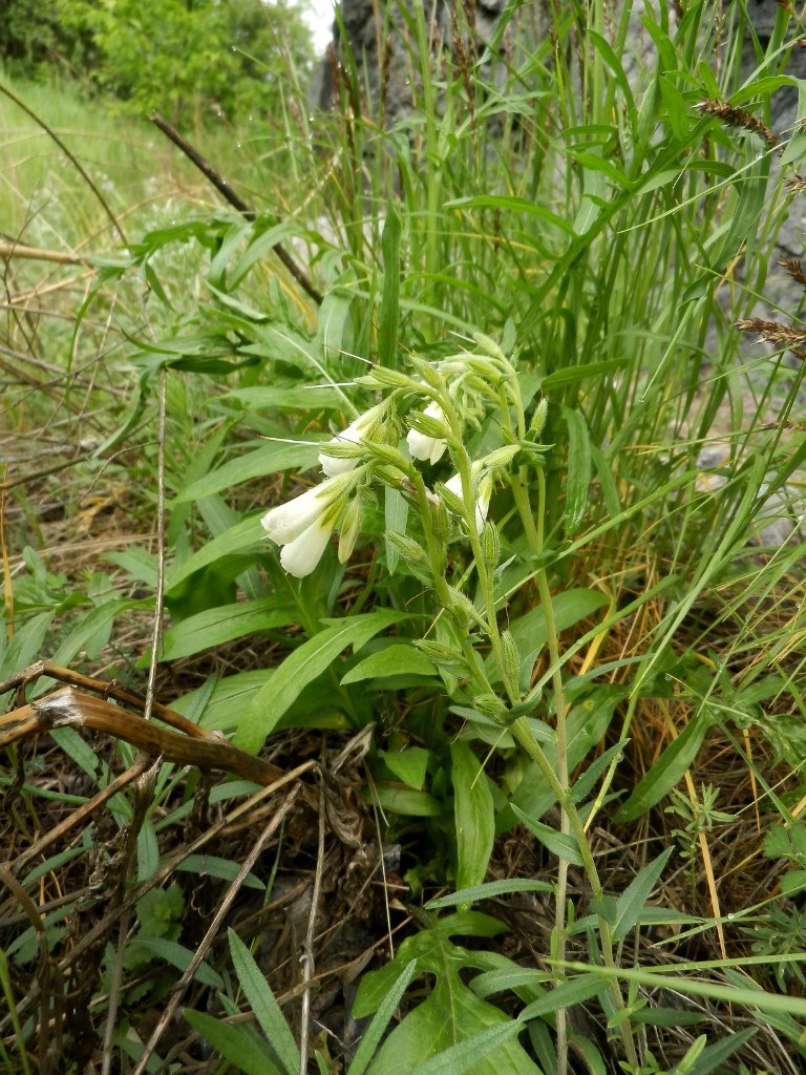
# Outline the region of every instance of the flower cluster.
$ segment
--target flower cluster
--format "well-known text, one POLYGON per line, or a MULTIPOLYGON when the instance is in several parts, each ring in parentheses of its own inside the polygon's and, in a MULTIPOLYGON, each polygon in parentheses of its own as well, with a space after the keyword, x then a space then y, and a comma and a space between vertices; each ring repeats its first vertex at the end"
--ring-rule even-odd
POLYGON ((339 558, 342 563, 351 555, 361 524, 361 489, 375 477, 399 486, 414 479, 424 488, 412 461, 436 465, 448 450, 455 464, 462 457, 471 488, 467 489, 460 471, 425 495, 445 506, 481 534, 485 526, 492 490, 494 471, 511 460, 510 448, 496 450, 483 459, 469 462, 460 436, 467 422, 477 425, 490 399, 501 400, 497 390, 513 373, 512 367, 491 341, 484 341, 490 351, 487 355, 460 354, 433 366, 414 360, 420 379, 379 367, 361 382, 372 388, 392 389, 383 401, 367 409, 322 448, 318 458, 326 479, 295 499, 270 510, 260 520, 269 538, 282 548, 280 559, 284 570, 300 579, 315 570, 335 529, 340 531, 339 558), (405 409, 408 430, 405 439, 409 457, 397 450, 398 428, 393 415, 405 409))
POLYGON ((270 539, 282 547, 281 564, 288 573, 299 578, 307 576, 314 570, 324 552, 342 509, 343 499, 347 490, 341 475, 334 475, 293 500, 273 508, 262 517, 261 523, 270 539))

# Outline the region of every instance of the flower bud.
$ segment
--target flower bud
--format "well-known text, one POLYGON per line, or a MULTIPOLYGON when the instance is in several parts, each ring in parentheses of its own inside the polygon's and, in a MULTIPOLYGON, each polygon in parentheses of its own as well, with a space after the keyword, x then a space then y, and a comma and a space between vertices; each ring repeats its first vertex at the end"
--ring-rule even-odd
POLYGON ((529 436, 538 439, 542 433, 546 422, 548 407, 548 400, 545 396, 539 402, 534 411, 529 428, 529 436))
POLYGON ((399 531, 391 530, 386 532, 385 536, 387 541, 396 548, 406 562, 420 564, 428 562, 425 552, 419 543, 407 535, 399 531))
POLYGON ((365 446, 368 453, 377 463, 392 467, 406 475, 413 471, 412 466, 400 450, 392 445, 380 442, 368 442, 365 446))
POLYGON ((500 560, 501 548, 500 538, 496 527, 488 521, 484 523, 481 535, 481 545, 485 563, 488 571, 493 571, 500 560))
POLYGON ((430 660, 437 665, 454 665, 458 664, 465 665, 464 657, 462 653, 443 643, 424 639, 418 639, 414 641, 414 646, 430 660))
POLYGON ((507 708, 502 699, 492 693, 486 693, 475 696, 472 703, 473 707, 482 715, 499 720, 504 718, 507 713, 507 708))
POLYGON ((340 563, 345 563, 351 556, 358 538, 360 530, 362 513, 361 508, 361 501, 359 496, 354 496, 348 503, 341 518, 338 551, 338 558, 340 563))
POLYGON ((445 506, 441 500, 435 500, 429 497, 427 503, 432 531, 441 555, 441 564, 444 565, 446 558, 446 553, 450 530, 449 522, 445 506))
POLYGON ((427 361, 416 356, 411 356, 410 360, 413 367, 417 372, 425 384, 438 391, 444 391, 444 385, 437 370, 427 361))
POLYGON ((480 332, 473 332, 473 339, 481 349, 494 358, 509 365, 509 361, 500 347, 497 342, 490 337, 480 332))
POLYGON ((369 388, 398 387, 415 388, 417 383, 404 373, 384 367, 375 365, 369 374, 363 375, 355 379, 355 383, 369 388))
POLYGON ((514 638, 509 630, 504 630, 501 635, 502 667, 503 680, 508 692, 514 698, 518 698, 520 694, 520 656, 514 638))
POLYGON ((477 623, 481 621, 482 617, 471 600, 462 591, 455 587, 448 584, 447 589, 450 594, 452 605, 452 610, 461 612, 466 618, 477 623))

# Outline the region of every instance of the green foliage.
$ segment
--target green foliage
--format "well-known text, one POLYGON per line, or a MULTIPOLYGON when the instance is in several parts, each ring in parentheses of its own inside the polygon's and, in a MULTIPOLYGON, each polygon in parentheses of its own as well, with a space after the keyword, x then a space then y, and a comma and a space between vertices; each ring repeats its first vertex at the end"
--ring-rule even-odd
MULTIPOLYGON (((672 1070, 706 1075, 772 1025, 802 1058, 804 1002, 784 989, 799 972, 804 917, 793 907, 719 909, 736 960, 700 960, 718 910, 697 897, 699 855, 715 824, 742 824, 743 810, 720 811, 707 782, 697 809, 675 792, 713 738, 760 728, 788 770, 776 783, 748 757, 764 823, 779 817, 763 848, 785 862, 784 896, 799 894, 805 869, 801 825, 787 813, 797 794, 802 720, 802 542, 797 531, 769 556, 747 548, 771 491, 786 489, 806 456, 795 415, 804 369, 742 357, 734 327, 763 289, 773 237, 789 204, 784 182, 803 153, 793 135, 779 168, 754 127, 727 127, 699 104, 719 99, 762 115, 775 91, 788 87, 779 31, 752 74, 741 70, 745 9, 690 5, 677 26, 665 4, 645 10, 647 68, 637 80, 630 59, 630 3, 609 22, 600 3, 566 14, 556 4, 552 36, 529 53, 515 48, 499 84, 459 57, 432 73, 423 55, 427 28, 419 7, 408 24, 415 113, 384 134, 362 116, 358 66, 344 65, 344 109, 319 124, 334 131, 320 158, 306 129, 286 128, 285 177, 258 175, 252 191, 271 190, 272 204, 248 220, 223 210, 152 228, 106 265, 77 322, 77 341, 102 290, 139 295, 109 362, 124 400, 97 451, 102 459, 137 444, 154 467, 150 428, 160 384, 167 390, 165 635, 153 660, 219 668, 177 706, 251 751, 279 747, 284 730, 353 734, 366 754, 350 773, 355 799, 376 809, 382 836, 405 846, 413 931, 400 941, 396 957, 362 977, 353 1015, 371 1017, 350 1071, 567 1072, 571 1051, 591 1072, 671 1070, 647 1045, 646 1026, 687 1033, 672 1070), (514 964, 495 948, 503 924, 469 905, 527 893, 539 966, 514 964), (733 1008, 754 1025, 729 1038, 715 1025, 693 1040, 688 1029, 702 1014, 662 1003, 673 972, 675 992, 733 1008), (671 840, 677 835, 689 864, 691 912, 667 910, 671 840), (274 261, 278 242, 302 260, 325 296, 319 306, 274 261), (717 435, 727 442, 721 484, 707 482, 698 455, 717 435), (775 965, 778 993, 752 982, 746 946, 775 965), (685 926, 665 964, 657 959, 658 927, 685 926), (432 885, 453 889, 422 912, 415 902, 432 885), (143 285, 149 289, 147 331, 140 320, 143 285), (224 662, 201 660, 216 647, 228 647, 224 662), (575 1033, 594 1020, 595 1038, 575 1033)), ((233 115, 280 104, 282 90, 269 78, 256 105, 227 46, 231 5, 145 5, 69 6, 104 46, 103 79, 133 107, 202 114, 213 99, 233 115)), ((210 1005, 185 1017, 226 1062, 245 1071, 298 1071, 301 1051, 260 965, 233 932, 228 949, 196 972, 210 1005), (229 1021, 243 1005, 254 1022, 229 1021)), ((115 582, 98 575, 76 589, 31 553, 14 588, 17 622, 2 659, 4 673, 33 658, 65 614, 88 611, 85 625, 70 623, 60 653, 98 652, 116 619, 145 606, 99 590, 158 581, 154 556, 114 553, 115 582)), ((173 885, 142 899, 125 969, 160 968, 155 997, 190 963, 173 885)), ((161 869, 157 810, 145 818, 137 845, 138 882, 161 869)), ((58 729, 57 742, 92 781, 103 781, 95 751, 71 729, 58 729)), ((154 795, 175 822, 187 818, 191 803, 169 804, 173 779, 161 773, 154 795)), ((10 951, 14 965, 36 958, 32 929, 10 951)), ((218 858, 206 876, 233 880, 237 864, 218 858)), ((59 917, 45 922, 49 945, 63 940, 59 917)), ((132 817, 130 798, 120 797, 116 818, 132 817)))
POLYGON ((267 116, 279 108, 287 93, 283 83, 289 68, 303 74, 312 62, 311 39, 297 7, 283 1, 268 6, 259 0, 213 2, 113 0, 100 4, 85 0, 63 0, 51 11, 23 0, 9 0, 9 9, 0 29, 0 57, 19 73, 27 75, 56 68, 82 78, 118 100, 125 109, 143 116, 158 110, 174 123, 186 126, 225 117, 232 122, 267 116))
POLYGON ((96 65, 99 59, 98 50, 92 34, 85 28, 71 24, 60 17, 57 5, 44 5, 34 0, 5 0, 0 25, 0 61, 9 73, 17 77, 53 78, 55 74, 81 80, 83 73, 96 65))
POLYGON ((364 975, 354 1006, 354 1014, 359 1017, 372 1014, 378 1010, 390 986, 408 966, 416 966, 416 975, 434 974, 435 983, 426 1000, 412 1009, 386 1040, 369 1068, 370 1073, 388 1071, 395 1057, 405 1056, 414 1070, 430 1071, 425 1062, 438 1057, 439 1070, 484 1075, 501 1069, 531 1075, 539 1070, 515 1038, 519 1029, 497 1008, 481 999, 464 983, 461 972, 466 969, 488 970, 499 961, 489 954, 473 952, 453 944, 452 935, 491 936, 501 929, 499 924, 485 916, 473 912, 437 920, 401 945, 395 959, 382 970, 364 975))

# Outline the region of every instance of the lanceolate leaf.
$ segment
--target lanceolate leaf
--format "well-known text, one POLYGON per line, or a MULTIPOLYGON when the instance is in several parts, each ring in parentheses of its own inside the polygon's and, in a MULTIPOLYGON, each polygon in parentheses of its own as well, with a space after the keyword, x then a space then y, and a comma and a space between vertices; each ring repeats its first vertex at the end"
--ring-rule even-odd
POLYGON ((672 846, 641 870, 617 899, 616 918, 613 929, 613 939, 620 942, 639 920, 640 914, 674 851, 672 846))
POLYGON ((295 622, 299 614, 298 608, 290 602, 281 602, 275 596, 251 601, 245 601, 221 607, 213 608, 189 617, 165 631, 160 660, 173 660, 207 650, 212 647, 252 633, 278 628, 295 622))
POLYGON ((240 1072, 244 1075, 286 1075, 272 1060, 267 1047, 247 1027, 240 1025, 231 1025, 202 1012, 198 1012, 185 1008, 183 1014, 188 1023, 202 1035, 204 1039, 240 1072))
POLYGON ((242 520, 195 552, 186 560, 168 571, 166 581, 166 592, 176 591, 184 581, 204 568, 224 558, 253 548, 266 541, 266 534, 260 524, 260 516, 252 516, 242 520))
POLYGON ((235 733, 235 743, 244 749, 256 752, 303 689, 331 666, 347 646, 359 648, 381 631, 404 618, 404 614, 388 610, 378 610, 371 613, 348 618, 322 630, 289 655, 276 671, 267 684, 258 691, 235 733))
POLYGON ((568 834, 561 833, 551 827, 531 818, 523 811, 513 804, 512 808, 515 814, 550 852, 558 857, 578 866, 583 866, 583 861, 576 838, 568 834))
POLYGON ((429 676, 436 674, 436 667, 428 658, 410 643, 395 643, 363 659, 341 678, 342 685, 369 679, 405 675, 429 676))
POLYGON ((524 1029, 517 1021, 512 1020, 507 1023, 496 1025, 451 1047, 411 1069, 410 1075, 462 1075, 467 1072, 478 1070, 478 1063, 494 1051, 497 1056, 502 1047, 524 1029))
POLYGON ((416 961, 412 960, 405 965, 378 1008, 370 1024, 362 1036, 360 1045, 349 1068, 349 1075, 363 1075, 388 1025, 392 1019, 399 1003, 416 972, 416 961))
POLYGON ((484 879, 492 849, 495 832, 493 802, 487 778, 477 757, 466 743, 458 741, 451 746, 452 780, 454 791, 454 806, 457 847, 457 866, 456 885, 459 889, 481 884, 484 879))
POLYGON ((639 782, 627 800, 613 816, 617 824, 633 820, 642 815, 668 793, 678 782, 696 757, 709 726, 710 720, 707 709, 703 707, 682 732, 664 751, 652 767, 639 782))
POLYGON ((591 449, 590 436, 584 416, 577 410, 563 408, 562 413, 567 426, 569 439, 568 452, 568 466, 566 486, 565 525, 567 534, 572 534, 578 529, 587 506, 588 494, 591 478, 591 449))
POLYGON ((283 441, 272 441, 233 459, 195 481, 179 492, 176 498, 177 503, 198 500, 258 477, 265 477, 279 471, 314 466, 321 446, 319 441, 327 438, 305 437, 314 443, 287 443, 283 441))
POLYGON ((378 339, 378 361, 381 366, 396 367, 397 361, 400 279, 400 251, 401 221, 393 201, 389 201, 382 237, 382 244, 384 275, 379 318, 378 339))
POLYGON ((261 972, 250 951, 234 931, 229 929, 228 937, 235 969, 247 1000, 261 1028, 287 1075, 297 1075, 300 1064, 299 1050, 283 1014, 265 977, 261 972))

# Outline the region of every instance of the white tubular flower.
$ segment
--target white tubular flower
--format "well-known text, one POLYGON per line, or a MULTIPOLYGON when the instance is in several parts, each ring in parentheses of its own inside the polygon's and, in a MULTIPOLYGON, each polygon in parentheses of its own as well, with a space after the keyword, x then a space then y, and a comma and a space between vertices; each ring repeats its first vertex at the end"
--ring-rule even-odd
MULTIPOLYGON (((486 475, 478 484, 474 491, 475 503, 475 525, 479 535, 483 531, 488 511, 492 488, 492 483, 486 475)), ((445 488, 464 502, 464 497, 461 474, 457 473, 445 483, 445 488)))
MULTIPOLYGON (((435 438, 419 432, 414 429, 410 429, 407 435, 407 442, 410 453, 413 458, 433 464, 437 462, 445 452, 448 442, 444 439, 435 438)), ((424 416, 443 423, 447 421, 443 410, 436 401, 432 401, 423 412, 424 416)))
POLYGON ((311 488, 297 498, 273 508, 262 517, 261 524, 272 541, 284 547, 281 557, 282 567, 296 577, 303 577, 313 571, 323 553, 339 513, 336 503, 350 488, 353 479, 337 476, 327 479, 319 485, 311 488))
POLYGON ((283 547, 280 558, 281 564, 285 571, 297 578, 302 578, 313 572, 318 564, 326 548, 333 530, 333 523, 324 523, 320 517, 296 538, 283 547))
MULTIPOLYGON (((385 408, 384 404, 378 404, 359 415, 345 430, 333 437, 329 443, 333 445, 346 444, 361 445, 370 436, 378 422, 385 408)), ((321 466, 327 476, 331 477, 346 473, 354 469, 360 461, 360 456, 341 458, 329 454, 326 446, 320 453, 318 458, 321 466)))

